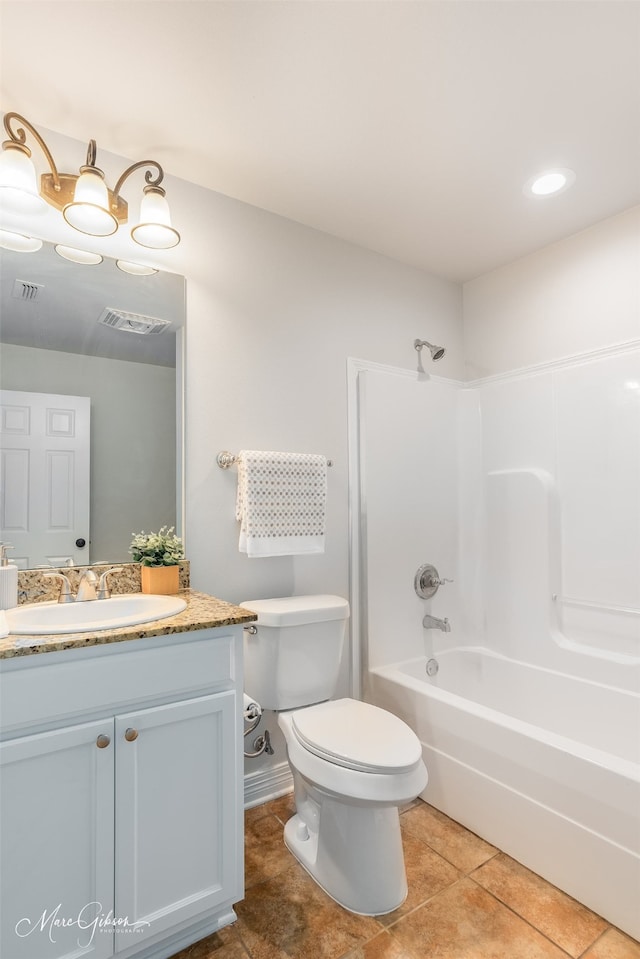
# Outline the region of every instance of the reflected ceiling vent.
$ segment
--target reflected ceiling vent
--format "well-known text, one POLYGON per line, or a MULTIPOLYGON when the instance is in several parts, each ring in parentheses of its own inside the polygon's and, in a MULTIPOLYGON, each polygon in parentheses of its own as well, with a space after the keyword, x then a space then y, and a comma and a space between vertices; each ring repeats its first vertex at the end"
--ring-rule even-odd
POLYGON ((170 321, 110 308, 106 308, 98 319, 99 322, 112 328, 143 335, 162 333, 165 329, 171 325, 170 321))
POLYGON ((13 297, 24 301, 34 301, 39 295, 44 288, 44 285, 16 279, 14 283, 12 294, 13 297))

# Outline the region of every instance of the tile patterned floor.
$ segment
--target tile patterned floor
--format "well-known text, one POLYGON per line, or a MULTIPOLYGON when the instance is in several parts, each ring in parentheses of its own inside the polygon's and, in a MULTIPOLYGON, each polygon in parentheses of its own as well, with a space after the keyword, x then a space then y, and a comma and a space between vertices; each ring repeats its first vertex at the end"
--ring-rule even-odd
POLYGON ((640 945, 555 887, 420 800, 402 812, 401 818, 409 891, 407 901, 392 914, 375 918, 356 916, 337 905, 309 877, 283 845, 283 825, 294 812, 292 796, 287 796, 247 811, 245 834, 246 898, 236 906, 238 922, 180 952, 172 959, 640 959, 640 945))

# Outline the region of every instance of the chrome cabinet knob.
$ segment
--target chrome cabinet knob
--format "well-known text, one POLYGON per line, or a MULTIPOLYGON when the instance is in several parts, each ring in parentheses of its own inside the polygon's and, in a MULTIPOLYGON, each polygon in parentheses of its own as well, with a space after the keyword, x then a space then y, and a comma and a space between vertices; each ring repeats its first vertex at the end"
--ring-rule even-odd
POLYGON ((110 737, 101 733, 96 740, 96 744, 98 748, 102 749, 108 747, 110 744, 110 737))
POLYGON ((132 727, 126 729, 124 736, 129 743, 135 741, 138 737, 138 730, 132 727))

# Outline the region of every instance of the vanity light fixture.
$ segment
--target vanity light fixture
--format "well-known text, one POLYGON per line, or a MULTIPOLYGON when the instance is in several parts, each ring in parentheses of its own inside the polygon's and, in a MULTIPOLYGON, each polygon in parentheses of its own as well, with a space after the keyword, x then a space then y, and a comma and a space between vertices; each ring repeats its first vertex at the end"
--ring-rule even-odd
POLYGON ((525 195, 536 197, 542 197, 556 195, 570 188, 576 180, 576 176, 573 170, 566 168, 556 168, 537 175, 529 179, 524 187, 524 191, 525 195))
POLYGON ((160 185, 165 174, 156 160, 139 161, 129 166, 121 175, 112 192, 107 186, 103 173, 96 165, 96 141, 90 139, 85 165, 81 166, 78 174, 59 173, 51 153, 42 137, 28 121, 17 113, 11 112, 4 115, 4 126, 10 138, 3 142, 0 157, 0 203, 12 211, 26 213, 45 212, 47 203, 61 211, 66 222, 81 233, 94 236, 107 236, 116 232, 120 226, 128 221, 128 203, 119 193, 126 179, 136 170, 146 168, 139 223, 133 225, 130 231, 133 240, 140 245, 152 249, 168 249, 180 243, 180 234, 172 227, 170 213, 164 188, 160 185), (44 154, 51 172, 42 174, 39 188, 30 149, 26 144, 26 128, 44 154))
POLYGON ((33 237, 4 230, 0 230, 0 247, 14 252, 37 252, 42 246, 42 240, 33 237))
POLYGON ((99 254, 84 250, 74 248, 59 244, 54 247, 56 253, 65 259, 78 264, 85 265, 97 265, 103 262, 103 257, 99 254))

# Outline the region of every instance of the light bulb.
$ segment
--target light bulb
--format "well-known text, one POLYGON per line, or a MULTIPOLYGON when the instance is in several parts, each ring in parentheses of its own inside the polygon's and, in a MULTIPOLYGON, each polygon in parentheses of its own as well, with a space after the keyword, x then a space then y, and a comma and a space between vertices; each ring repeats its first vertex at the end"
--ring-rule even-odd
POLYGON ((55 247, 56 253, 65 259, 78 264, 85 265, 97 265, 103 262, 103 257, 99 254, 66 246, 58 243, 55 247))
POLYGON ((134 241, 142 246, 153 249, 166 249, 176 246, 180 241, 180 235, 171 225, 170 211, 163 188, 158 187, 146 186, 140 209, 140 223, 132 228, 131 235, 134 241))
POLYGON ((4 230, 0 230, 0 247, 15 252, 36 252, 42 247, 43 241, 37 238, 4 230))
POLYGON ((544 197, 549 196, 563 192, 574 184, 576 177, 574 171, 565 168, 547 171, 532 178, 525 184, 524 191, 526 195, 537 197, 544 197))
POLYGON ((30 158, 30 153, 24 148, 17 146, 12 146, 9 140, 9 145, 5 146, 0 156, 0 202, 5 209, 12 212, 29 214, 42 213, 46 210, 47 204, 39 194, 35 168, 30 158))
POLYGON ((116 217, 110 212, 108 191, 104 179, 104 174, 95 167, 83 166, 76 184, 73 202, 66 205, 63 209, 63 215, 65 219, 72 227, 85 234, 96 236, 107 236, 117 232, 118 224, 116 217))
POLYGON ((159 272, 158 269, 150 266, 120 259, 116 259, 116 264, 117 268, 126 273, 136 276, 144 276, 153 275, 159 272))

